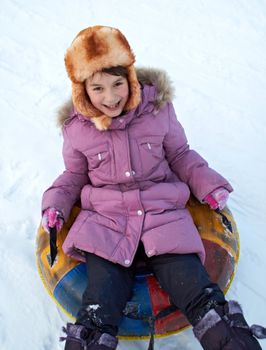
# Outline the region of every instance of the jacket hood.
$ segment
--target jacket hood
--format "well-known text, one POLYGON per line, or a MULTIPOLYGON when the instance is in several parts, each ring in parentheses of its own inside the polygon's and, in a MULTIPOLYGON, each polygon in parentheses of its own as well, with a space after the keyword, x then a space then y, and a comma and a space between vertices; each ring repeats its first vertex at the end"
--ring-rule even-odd
MULTIPOLYGON (((171 81, 166 71, 158 69, 150 68, 136 68, 137 77, 139 82, 142 86, 146 85, 155 87, 155 95, 152 99, 152 103, 154 106, 155 113, 165 105, 166 103, 171 102, 174 96, 174 89, 171 81)), ((67 102, 62 105, 58 110, 57 117, 57 122, 58 126, 63 127, 71 119, 80 114, 75 110, 71 97, 67 102)), ((150 98, 146 101, 142 100, 141 104, 150 103, 150 98)))

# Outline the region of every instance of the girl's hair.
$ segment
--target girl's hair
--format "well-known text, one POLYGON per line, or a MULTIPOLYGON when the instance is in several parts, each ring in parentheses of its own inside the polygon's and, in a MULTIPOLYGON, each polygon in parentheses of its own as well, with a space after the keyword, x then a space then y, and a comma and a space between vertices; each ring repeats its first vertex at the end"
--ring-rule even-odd
POLYGON ((123 78, 127 78, 128 76, 128 71, 126 67, 120 66, 114 66, 116 67, 106 68, 102 69, 101 72, 104 73, 116 76, 122 76, 123 78))

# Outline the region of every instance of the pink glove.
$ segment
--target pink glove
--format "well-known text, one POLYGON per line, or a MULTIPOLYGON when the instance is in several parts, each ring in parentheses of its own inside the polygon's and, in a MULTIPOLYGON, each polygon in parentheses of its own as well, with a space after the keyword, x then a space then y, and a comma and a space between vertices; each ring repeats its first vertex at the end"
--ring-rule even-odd
POLYGON ((211 209, 215 210, 216 209, 220 209, 220 210, 224 209, 224 208, 229 197, 229 193, 225 188, 221 187, 219 188, 218 188, 209 194, 204 198, 204 202, 205 202, 209 205, 211 209))
POLYGON ((64 223, 64 219, 62 213, 54 208, 47 208, 44 212, 42 218, 42 225, 44 229, 47 233, 51 233, 50 232, 49 228, 56 227, 57 232, 59 232, 61 230, 64 223))

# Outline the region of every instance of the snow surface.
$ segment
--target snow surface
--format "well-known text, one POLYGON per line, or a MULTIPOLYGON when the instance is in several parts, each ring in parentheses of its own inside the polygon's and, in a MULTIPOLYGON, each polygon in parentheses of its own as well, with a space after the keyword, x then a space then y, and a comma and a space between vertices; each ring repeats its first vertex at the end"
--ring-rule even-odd
MULTIPOLYGON (((40 218, 40 203, 42 193, 63 169, 61 154, 62 137, 55 125, 56 108, 70 96, 70 83, 65 72, 63 59, 65 51, 78 31, 90 25, 101 24, 119 27, 127 37, 135 52, 138 65, 156 67, 167 69, 176 87, 175 106, 180 120, 184 126, 191 145, 208 160, 209 164, 230 180, 235 190, 228 203, 236 219, 241 237, 241 254, 236 276, 227 297, 236 299, 242 304, 248 322, 266 324, 266 284, 265 280, 266 260, 265 210, 266 138, 265 112, 266 108, 266 0, 186 0, 151 0, 90 0, 57 0, 1 0, 0 11, 0 72, 1 80, 0 179, 1 193, 0 244, 0 350, 58 350, 64 347, 58 340, 65 320, 44 288, 38 274, 35 261, 35 237, 40 218)), ((175 336, 156 340, 155 349, 200 349, 190 329, 175 336)), ((121 342, 120 350, 147 349, 147 341, 121 342)), ((260 344, 266 350, 266 340, 260 344)))

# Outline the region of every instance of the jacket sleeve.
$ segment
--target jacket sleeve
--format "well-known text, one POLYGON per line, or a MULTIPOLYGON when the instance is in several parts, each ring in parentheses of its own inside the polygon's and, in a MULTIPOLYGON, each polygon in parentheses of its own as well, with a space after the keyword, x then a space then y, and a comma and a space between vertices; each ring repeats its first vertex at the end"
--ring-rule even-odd
POLYGON ((58 177, 48 189, 44 192, 42 202, 42 212, 49 207, 53 207, 61 211, 66 222, 68 218, 71 210, 74 204, 79 200, 81 191, 84 185, 89 183, 87 159, 82 153, 72 147, 71 140, 67 134, 67 130, 64 128, 63 133, 64 140, 63 147, 63 155, 65 167, 65 171, 58 177))
POLYGON ((223 187, 232 193, 233 189, 227 180, 214 170, 209 167, 207 162, 195 151, 190 149, 187 140, 184 130, 182 126, 177 119, 172 103, 169 103, 168 108, 169 128, 164 140, 164 148, 166 153, 166 157, 173 172, 177 175, 179 179, 187 184, 197 199, 202 202, 205 197, 214 190, 219 187, 223 187))

